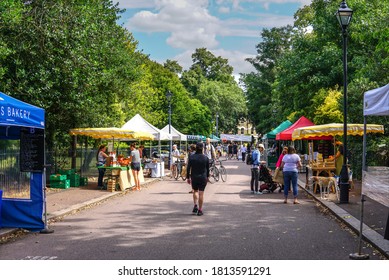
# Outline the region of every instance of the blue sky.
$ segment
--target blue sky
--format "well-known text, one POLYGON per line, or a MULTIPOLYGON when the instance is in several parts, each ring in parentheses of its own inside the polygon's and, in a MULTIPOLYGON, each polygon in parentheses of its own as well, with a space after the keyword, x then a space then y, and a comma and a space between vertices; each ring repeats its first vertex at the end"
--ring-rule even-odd
POLYGON ((247 73, 253 70, 252 66, 244 59, 256 55, 256 46, 261 40, 260 33, 263 28, 281 27, 293 23, 293 15, 300 7, 311 4, 311 0, 115 0, 119 2, 119 7, 126 9, 119 23, 129 30, 139 42, 139 48, 153 60, 162 63, 168 59, 177 60, 185 70, 192 64, 191 57, 196 48, 205 47, 214 54, 228 59, 230 65, 234 67, 234 74, 247 73))

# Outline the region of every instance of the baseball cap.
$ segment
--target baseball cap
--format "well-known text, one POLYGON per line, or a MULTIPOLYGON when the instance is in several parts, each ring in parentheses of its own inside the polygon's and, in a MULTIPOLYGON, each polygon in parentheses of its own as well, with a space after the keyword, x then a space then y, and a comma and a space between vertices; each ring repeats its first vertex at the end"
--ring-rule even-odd
POLYGON ((264 145, 262 144, 258 144, 258 148, 264 148, 264 145))

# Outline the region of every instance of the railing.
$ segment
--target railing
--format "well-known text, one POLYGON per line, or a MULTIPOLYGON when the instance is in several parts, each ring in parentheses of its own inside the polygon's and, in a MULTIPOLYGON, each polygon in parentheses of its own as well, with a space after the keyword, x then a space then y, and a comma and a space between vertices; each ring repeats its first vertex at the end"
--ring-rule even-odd
POLYGON ((2 150, 0 153, 0 188, 3 192, 3 198, 11 198, 30 199, 30 172, 20 172, 20 155, 19 150, 2 150))

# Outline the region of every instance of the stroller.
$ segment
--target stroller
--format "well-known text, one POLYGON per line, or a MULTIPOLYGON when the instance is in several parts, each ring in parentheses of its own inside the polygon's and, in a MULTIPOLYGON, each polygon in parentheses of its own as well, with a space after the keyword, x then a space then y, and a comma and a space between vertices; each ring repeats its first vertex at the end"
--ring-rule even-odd
POLYGON ((260 185, 260 190, 261 192, 265 190, 266 190, 272 193, 273 192, 279 187, 281 187, 279 183, 274 182, 274 181, 269 169, 264 165, 261 164, 260 166, 259 179, 260 182, 264 182, 264 183, 260 185))

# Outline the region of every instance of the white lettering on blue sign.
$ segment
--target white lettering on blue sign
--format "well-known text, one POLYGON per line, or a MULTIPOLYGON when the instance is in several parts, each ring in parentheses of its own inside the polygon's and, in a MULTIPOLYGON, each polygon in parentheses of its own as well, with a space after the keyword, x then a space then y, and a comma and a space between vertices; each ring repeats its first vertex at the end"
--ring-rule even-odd
POLYGON ((30 117, 30 111, 12 107, 9 106, 6 108, 3 107, 5 106, 1 106, 0 111, 1 116, 4 116, 6 113, 8 117, 10 117, 22 119, 29 119, 30 117))
POLYGON ((11 117, 25 119, 29 119, 30 112, 29 111, 16 108, 12 107, 8 107, 8 116, 11 117))

